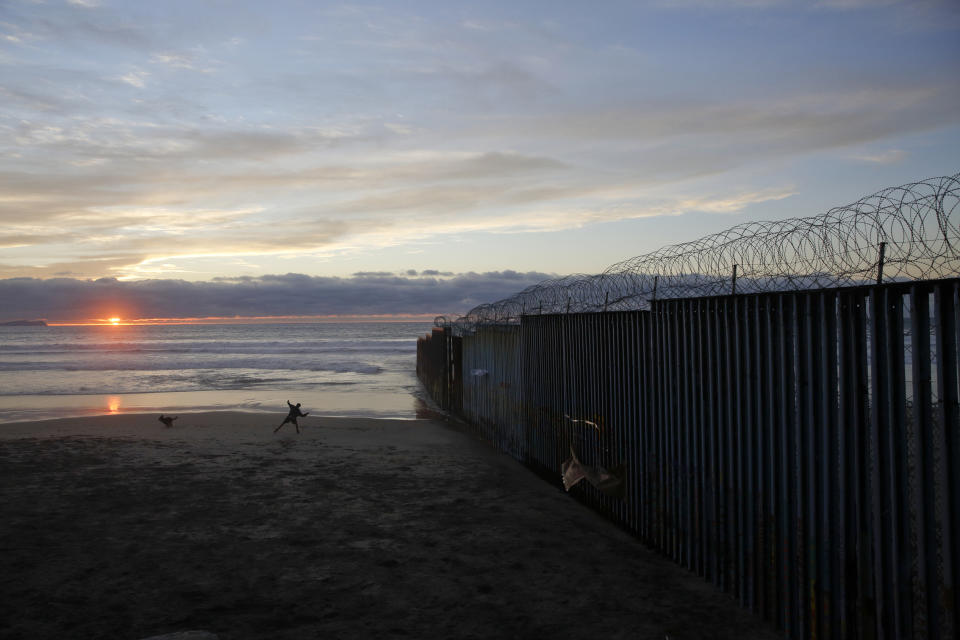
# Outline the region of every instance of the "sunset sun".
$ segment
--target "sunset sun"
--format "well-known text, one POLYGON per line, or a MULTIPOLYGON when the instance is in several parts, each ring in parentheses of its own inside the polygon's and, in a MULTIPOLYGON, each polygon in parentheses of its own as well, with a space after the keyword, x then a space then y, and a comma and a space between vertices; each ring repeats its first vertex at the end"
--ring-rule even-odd
POLYGON ((119 317, 111 317, 110 319, 109 317, 109 322, 113 325, 119 325, 119 324, 121 320, 119 317))

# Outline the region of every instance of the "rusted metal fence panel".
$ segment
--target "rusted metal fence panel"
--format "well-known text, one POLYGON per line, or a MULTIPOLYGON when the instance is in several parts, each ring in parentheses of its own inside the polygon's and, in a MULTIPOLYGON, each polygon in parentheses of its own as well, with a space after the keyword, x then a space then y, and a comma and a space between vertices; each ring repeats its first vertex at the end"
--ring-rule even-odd
POLYGON ((623 469, 624 497, 604 494, 586 483, 575 486, 571 492, 614 519, 638 531, 645 523, 640 513, 641 475, 645 462, 640 459, 646 449, 641 443, 648 371, 643 361, 646 350, 640 347, 646 337, 648 311, 527 316, 521 325, 524 414, 527 422, 528 445, 526 461, 531 467, 559 481, 561 462, 575 453, 584 465, 603 467, 612 471, 623 469))
POLYGON ((524 411, 527 427, 526 453, 525 462, 533 469, 557 482, 560 474, 559 462, 564 458, 563 444, 560 427, 563 423, 562 407, 564 392, 564 361, 560 327, 563 317, 554 315, 541 315, 525 318, 521 326, 522 362, 524 411))
POLYGON ((462 416, 475 426, 479 435, 501 450, 522 461, 526 454, 526 433, 524 412, 521 398, 522 386, 521 370, 520 327, 516 325, 496 326, 483 326, 473 335, 462 338, 462 416))
POLYGON ((458 413, 461 409, 461 378, 462 366, 460 361, 461 347, 461 338, 453 335, 449 327, 435 327, 430 334, 418 339, 416 374, 433 400, 440 408, 458 413))
MULTIPOLYGON (((570 493, 635 532, 639 537, 739 599, 741 604, 786 631, 790 638, 957 638, 960 514, 960 279, 839 289, 652 301, 650 310, 525 316, 519 325, 483 328, 463 339, 464 415, 483 435, 558 485, 561 462, 575 452, 584 464, 612 469, 624 465, 624 496, 611 496, 583 482, 570 493), (488 373, 470 378, 473 368, 488 373)), ((453 360, 423 347, 425 376, 434 370, 426 359, 453 360)))

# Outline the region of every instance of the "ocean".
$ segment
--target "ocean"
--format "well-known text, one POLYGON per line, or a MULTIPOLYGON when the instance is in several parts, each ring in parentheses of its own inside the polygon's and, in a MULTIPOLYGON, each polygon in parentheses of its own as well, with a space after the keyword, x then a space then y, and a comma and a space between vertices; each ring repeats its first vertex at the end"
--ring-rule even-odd
POLYGON ((318 416, 358 416, 413 419, 426 401, 415 375, 417 338, 431 331, 429 322, 351 323, 191 325, 0 327, 0 422, 121 413, 168 413, 216 410, 237 410, 275 414, 279 421, 287 412, 286 400, 302 403, 302 409, 318 416))

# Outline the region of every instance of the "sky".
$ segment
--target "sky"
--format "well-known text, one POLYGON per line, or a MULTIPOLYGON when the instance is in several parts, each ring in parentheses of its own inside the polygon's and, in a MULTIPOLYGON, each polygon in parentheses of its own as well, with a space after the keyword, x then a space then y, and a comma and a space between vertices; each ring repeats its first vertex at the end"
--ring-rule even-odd
POLYGON ((600 272, 614 263, 747 222, 817 215, 887 187, 960 171, 960 3, 955 0, 642 0, 593 2, 392 2, 0 0, 0 320, 227 315, 455 314, 553 276, 600 272))

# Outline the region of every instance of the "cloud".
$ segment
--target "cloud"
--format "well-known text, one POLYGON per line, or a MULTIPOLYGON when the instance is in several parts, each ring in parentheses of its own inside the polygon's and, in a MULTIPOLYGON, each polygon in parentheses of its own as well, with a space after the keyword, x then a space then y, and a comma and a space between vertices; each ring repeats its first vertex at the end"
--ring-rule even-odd
POLYGON ((695 100, 652 101, 633 105, 585 110, 559 110, 529 118, 487 119, 476 130, 477 135, 520 138, 533 135, 547 139, 640 142, 647 146, 658 141, 694 140, 702 145, 717 142, 745 147, 749 145, 775 146, 781 152, 799 147, 805 150, 858 143, 946 125, 957 122, 956 105, 960 103, 960 90, 956 86, 929 83, 892 87, 865 83, 860 86, 831 90, 827 89, 778 95, 756 100, 706 102, 695 100))
POLYGON ((682 213, 693 211, 709 213, 735 213, 750 205, 786 199, 796 193, 794 189, 769 189, 758 192, 748 192, 725 196, 703 197, 680 200, 667 206, 673 208, 675 212, 682 213))
POLYGON ((852 158, 861 162, 872 164, 879 164, 883 165, 900 163, 909 155, 906 151, 899 149, 890 149, 878 153, 855 155, 852 158))
MULTIPOLYGON (((110 204, 111 184, 61 183, 56 194, 34 197, 34 187, 20 176, 10 176, 7 201, 0 200, 0 214, 8 214, 10 246, 31 246, 30 254, 21 253, 31 266, 12 261, 0 266, 0 276, 50 277, 65 271, 80 276, 152 277, 190 259, 212 257, 343 255, 437 237, 473 232, 541 232, 584 227, 589 224, 635 218, 676 215, 692 211, 734 213, 749 205, 782 199, 794 193, 790 188, 730 191, 657 198, 646 193, 645 183, 621 182, 591 186, 538 184, 518 168, 509 179, 490 182, 483 172, 473 183, 457 177, 459 169, 449 168, 450 185, 443 182, 418 189, 389 187, 404 181, 393 174, 416 172, 409 167, 402 171, 391 166, 381 171, 363 172, 333 171, 333 180, 358 181, 346 194, 365 187, 372 195, 360 200, 331 201, 279 214, 258 206, 210 208, 183 206, 202 197, 205 185, 191 185, 190 179, 172 180, 170 189, 140 203, 110 204), (15 215, 27 205, 33 215, 15 215), (590 199, 575 204, 566 200, 578 197, 590 199), (37 218, 37 210, 46 211, 46 217, 37 218), (51 256, 41 263, 38 253, 51 256)), ((266 184, 288 188, 294 183, 275 175, 276 183, 251 174, 246 185, 236 176, 236 189, 253 188, 263 197, 266 184)), ((221 190, 234 181, 224 177, 215 186, 221 190)), ((531 162, 534 172, 553 163, 531 162)), ((0 174, 0 188, 6 182, 0 174)))
MULTIPOLYGON (((917 0, 818 0, 814 3, 800 2, 793 0, 652 0, 651 4, 656 7, 664 9, 688 9, 692 8, 720 10, 743 9, 760 9, 783 8, 791 6, 811 6, 815 8, 850 10, 886 7, 898 4, 907 4, 917 0)), ((941 0, 932 0, 934 4, 941 0)))
MULTIPOLYGON (((15 125, 12 142, 25 151, 47 156, 51 153, 67 158, 99 158, 121 160, 140 160, 197 161, 221 159, 257 161, 314 150, 323 145, 330 145, 334 140, 314 130, 296 130, 276 131, 251 127, 235 128, 221 128, 167 125, 151 121, 110 117, 78 117, 56 122, 23 117, 15 125)), ((146 72, 132 72, 118 79, 139 88, 145 87, 146 72)), ((167 165, 166 170, 177 170, 177 165, 167 165)), ((217 173, 208 168, 205 175, 217 173)), ((342 137, 336 140, 342 144, 342 137)))
POLYGON ((719 10, 742 9, 762 9, 782 6, 789 4, 790 0, 651 0, 650 4, 655 7, 663 9, 689 9, 693 8, 719 10))
MULTIPOLYGON (((728 214, 791 194, 793 179, 775 174, 778 166, 900 162, 904 155, 876 150, 914 146, 906 135, 958 124, 960 89, 943 70, 952 70, 945 36, 930 45, 893 36, 883 20, 841 42, 823 20, 860 18, 775 0, 721 0, 710 5, 731 10, 790 5, 761 17, 694 15, 706 1, 679 1, 687 16, 643 8, 569 9, 545 19, 534 11, 492 12, 415 13, 390 7, 336 6, 268 15, 243 2, 227 12, 204 3, 185 3, 182 11, 156 13, 151 4, 116 4, 103 11, 85 11, 58 3, 10 5, 0 32, 19 41, 1 44, 10 58, 0 90, 0 212, 3 252, 0 277, 74 275, 140 277, 176 270, 187 279, 206 257, 266 257, 256 273, 277 269, 279 258, 307 257, 311 268, 337 269, 331 257, 476 231, 487 233, 557 231, 602 222, 696 211, 728 214), (794 36, 781 21, 798 15, 810 21, 808 36, 794 36)), ((337 274, 385 265, 352 261, 337 274)), ((835 0, 831 5, 858 6, 863 0, 835 0)), ((225 259, 216 273, 238 272, 225 259)))
POLYGON ((126 319, 148 318, 295 315, 359 315, 382 314, 458 314, 485 301, 500 299, 549 278, 551 273, 499 271, 483 273, 463 273, 444 278, 429 276, 413 277, 388 273, 369 273, 347 278, 315 277, 299 274, 272 275, 193 282, 178 280, 149 280, 125 282, 109 278, 90 280, 63 278, 46 279, 20 278, 0 280, 0 298, 8 302, 0 312, 0 321, 41 318, 51 321, 80 321, 119 314, 126 319))
MULTIPOLYGON (((252 167, 246 173, 196 171, 189 162, 182 167, 108 163, 91 155, 83 169, 0 172, 0 214, 5 222, 6 247, 31 246, 31 264, 9 261, 0 267, 0 276, 48 277, 64 271, 86 276, 153 274, 159 261, 198 256, 227 255, 301 254, 318 250, 339 251, 349 245, 387 245, 432 233, 421 226, 428 218, 454 216, 458 229, 490 226, 463 215, 472 203, 528 203, 569 193, 568 188, 536 185, 535 178, 567 171, 566 165, 549 158, 506 152, 422 154, 355 166, 330 166, 288 171, 252 167), (310 203, 267 208, 259 203, 278 197, 301 197, 310 203), (120 254, 132 260, 124 267, 111 260, 120 254), (397 210, 409 214, 401 218, 391 217, 397 210), (107 267, 124 271, 101 271, 107 267)), ((302 143, 295 137, 266 133, 234 136, 197 135, 194 154, 203 159, 236 154, 280 154, 302 143)), ((20 135, 52 145, 83 145, 96 135, 54 127, 25 126, 20 135)), ((123 139, 113 139, 114 154, 134 153, 135 145, 127 152, 123 139)), ((503 218, 493 226, 523 224, 522 219, 503 218)))
MULTIPOLYGON (((75 11, 61 12, 53 8, 44 8, 38 13, 24 19, 30 33, 40 40, 62 44, 66 43, 94 47, 119 47, 135 51, 142 51, 151 46, 152 39, 145 27, 134 26, 121 15, 105 11, 85 11, 82 17, 74 15, 75 11)), ((73 4, 84 9, 95 9, 99 7, 91 4, 86 6, 75 3, 73 4)))
POLYGON ((121 81, 137 88, 144 88, 146 85, 146 78, 150 75, 149 72, 141 71, 132 71, 118 78, 121 81))
POLYGON ((868 8, 884 7, 901 3, 905 0, 818 0, 813 6, 820 8, 846 10, 852 10, 868 8))
MULTIPOLYGON (((170 51, 155 53, 150 58, 151 63, 174 69, 193 71, 200 73, 211 73, 215 72, 220 63, 217 61, 209 59, 204 50, 200 48, 195 52, 190 53, 170 51)), ((230 43, 233 47, 240 42, 235 43, 230 43)))

